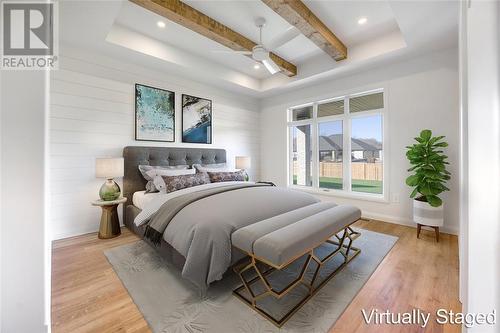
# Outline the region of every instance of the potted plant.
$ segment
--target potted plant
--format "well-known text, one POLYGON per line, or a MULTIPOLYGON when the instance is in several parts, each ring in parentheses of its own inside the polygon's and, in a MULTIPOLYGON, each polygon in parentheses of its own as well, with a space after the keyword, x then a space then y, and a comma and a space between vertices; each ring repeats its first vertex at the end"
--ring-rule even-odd
POLYGON ((406 180, 406 184, 414 189, 409 196, 413 199, 413 216, 418 228, 417 238, 422 225, 430 226, 436 228, 436 235, 439 241, 439 227, 443 225, 443 204, 442 200, 439 196, 442 192, 450 190, 446 187, 446 183, 450 178, 450 172, 446 170, 446 165, 449 164, 446 160, 448 158, 444 153, 443 148, 449 145, 443 140, 445 136, 437 136, 433 137, 431 130, 426 129, 420 132, 420 136, 415 138, 417 142, 411 146, 406 146, 407 150, 406 155, 412 167, 408 171, 413 173, 406 180))

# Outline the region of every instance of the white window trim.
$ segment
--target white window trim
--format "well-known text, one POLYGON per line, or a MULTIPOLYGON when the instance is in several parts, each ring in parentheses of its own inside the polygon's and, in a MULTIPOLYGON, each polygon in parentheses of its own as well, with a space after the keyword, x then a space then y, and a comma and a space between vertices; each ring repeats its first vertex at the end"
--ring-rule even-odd
POLYGON ((337 97, 324 99, 314 102, 309 102, 288 107, 287 112, 288 150, 287 148, 288 168, 287 173, 288 187, 315 194, 337 197, 348 198, 370 201, 385 203, 389 203, 389 153, 390 149, 389 145, 388 126, 388 89, 385 87, 372 89, 361 92, 358 90, 341 94, 337 97), (324 189, 319 187, 319 153, 317 148, 319 141, 317 137, 320 123, 341 120, 343 129, 343 137, 344 151, 351 152, 351 120, 355 118, 370 116, 371 115, 382 115, 382 138, 383 148, 382 152, 383 170, 383 194, 376 194, 352 191, 351 166, 351 159, 346 157, 350 154, 344 154, 343 163, 343 190, 329 189, 324 189), (312 145, 312 177, 313 181, 312 186, 293 185, 293 133, 291 127, 301 125, 311 125, 312 145), (377 92, 383 92, 384 108, 349 114, 349 98, 372 94, 377 92), (340 100, 344 99, 344 113, 339 115, 335 115, 318 118, 317 115, 319 104, 340 100), (296 121, 292 120, 292 109, 313 105, 313 115, 312 119, 296 121))

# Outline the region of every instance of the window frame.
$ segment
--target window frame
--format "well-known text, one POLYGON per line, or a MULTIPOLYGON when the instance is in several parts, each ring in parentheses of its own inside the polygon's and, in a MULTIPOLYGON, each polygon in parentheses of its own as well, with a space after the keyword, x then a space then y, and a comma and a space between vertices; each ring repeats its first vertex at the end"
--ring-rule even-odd
POLYGON ((313 193, 325 195, 358 199, 385 203, 389 202, 389 170, 388 119, 388 94, 386 88, 378 86, 377 88, 348 91, 331 98, 327 98, 291 106, 287 108, 287 126, 288 140, 287 159, 288 157, 287 184, 289 187, 313 193), (352 176, 351 169, 352 165, 351 156, 351 143, 352 119, 372 116, 375 115, 380 115, 382 119, 382 148, 383 173, 382 194, 367 193, 354 191, 352 189, 352 176), (319 187, 319 153, 318 149, 319 141, 319 124, 342 120, 343 149, 342 170, 342 189, 328 189, 319 187), (312 153, 312 186, 298 185, 293 184, 293 134, 292 127, 302 125, 310 125, 311 129, 312 141, 311 145, 312 153), (352 113, 349 112, 349 98, 372 94, 379 92, 383 92, 384 108, 352 113), (343 114, 320 117, 318 119, 318 105, 326 103, 340 100, 344 99, 344 110, 343 114), (293 122, 292 109, 308 106, 313 105, 313 111, 312 118, 293 122))

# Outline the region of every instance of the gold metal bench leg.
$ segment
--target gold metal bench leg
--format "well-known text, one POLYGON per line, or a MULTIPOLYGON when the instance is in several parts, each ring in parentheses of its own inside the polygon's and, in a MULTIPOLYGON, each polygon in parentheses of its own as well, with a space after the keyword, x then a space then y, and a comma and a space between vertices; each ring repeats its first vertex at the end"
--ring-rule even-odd
POLYGON ((336 245, 336 248, 325 257, 321 259, 316 256, 313 249, 291 262, 278 267, 265 263, 269 268, 263 271, 257 266, 259 259, 249 253, 250 261, 247 265, 243 265, 234 269, 242 281, 242 285, 234 290, 233 294, 257 312, 262 315, 278 327, 280 327, 327 283, 334 276, 362 251, 352 246, 354 240, 360 236, 360 233, 355 231, 348 226, 340 232, 343 236, 333 235, 338 241, 327 239, 325 243, 336 245), (257 301, 262 298, 270 295, 277 299, 282 298, 299 284, 304 284, 309 290, 308 294, 280 319, 275 318, 257 305, 257 301), (303 265, 297 278, 279 291, 275 290, 267 279, 266 276, 277 270, 281 270, 307 254, 307 257, 303 265), (320 269, 339 253, 344 257, 344 262, 331 273, 315 288, 314 284, 319 274, 320 269), (317 265, 314 271, 311 281, 307 282, 305 279, 306 274, 311 261, 315 261, 317 265), (266 290, 256 295, 251 286, 258 281, 261 281, 266 290), (252 269, 256 272, 256 276, 249 280, 246 280, 243 273, 252 269), (245 289, 250 297, 246 298, 241 292, 245 289), (348 239, 347 244, 344 244, 346 239, 348 239))

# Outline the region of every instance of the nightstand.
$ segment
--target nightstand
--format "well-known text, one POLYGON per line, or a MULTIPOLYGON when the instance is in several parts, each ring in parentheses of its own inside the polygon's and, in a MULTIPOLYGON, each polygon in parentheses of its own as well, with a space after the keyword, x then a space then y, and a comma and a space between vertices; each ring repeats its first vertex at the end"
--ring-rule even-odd
POLYGON ((100 206, 102 209, 102 213, 98 237, 101 239, 106 239, 113 238, 120 235, 121 233, 118 215, 117 209, 118 205, 126 202, 128 198, 123 198, 123 197, 116 200, 110 201, 97 200, 92 202, 92 206, 100 206))

